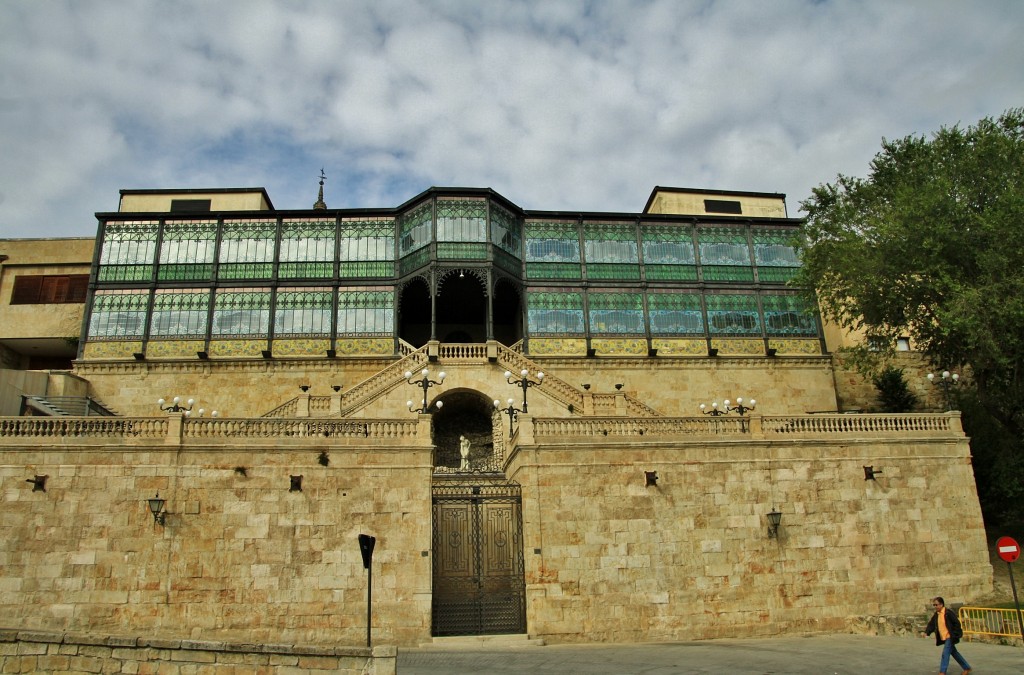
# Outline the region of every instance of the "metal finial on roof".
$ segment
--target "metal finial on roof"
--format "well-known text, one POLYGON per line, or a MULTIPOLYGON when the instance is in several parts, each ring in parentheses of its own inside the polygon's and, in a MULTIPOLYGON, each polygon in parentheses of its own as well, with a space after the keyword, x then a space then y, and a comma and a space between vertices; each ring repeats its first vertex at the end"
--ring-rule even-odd
POLYGON ((325 179, 324 169, 322 167, 319 183, 319 191, 318 198, 313 207, 314 210, 326 210, 327 206, 324 200, 323 188, 325 179))

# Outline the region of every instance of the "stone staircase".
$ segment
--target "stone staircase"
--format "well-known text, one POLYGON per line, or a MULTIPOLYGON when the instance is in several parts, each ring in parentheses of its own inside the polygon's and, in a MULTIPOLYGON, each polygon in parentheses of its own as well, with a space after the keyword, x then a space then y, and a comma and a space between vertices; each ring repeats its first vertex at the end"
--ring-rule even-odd
POLYGON ((24 406, 31 409, 36 413, 46 416, 60 417, 71 416, 79 417, 92 416, 116 416, 116 414, 100 401, 87 397, 61 396, 48 397, 36 396, 23 396, 24 406))
MULTIPOLYGON (((492 361, 500 368, 518 375, 524 369, 533 373, 544 371, 542 367, 517 350, 498 343, 482 344, 434 344, 416 348, 403 343, 401 358, 343 392, 341 399, 340 412, 331 412, 331 396, 309 396, 309 417, 348 417, 406 382, 405 372, 417 373, 429 363, 432 350, 439 366, 447 362, 457 362, 486 364, 492 361)), ((564 406, 573 415, 660 417, 661 413, 627 393, 590 393, 582 390, 549 372, 545 372, 544 383, 533 390, 564 406)), ((282 418, 295 417, 298 409, 299 397, 295 397, 266 413, 262 417, 282 418)))

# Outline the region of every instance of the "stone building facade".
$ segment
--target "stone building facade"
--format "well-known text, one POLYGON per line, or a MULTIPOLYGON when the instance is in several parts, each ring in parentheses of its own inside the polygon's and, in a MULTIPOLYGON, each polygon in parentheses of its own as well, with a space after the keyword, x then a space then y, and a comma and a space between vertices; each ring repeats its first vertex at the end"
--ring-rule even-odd
POLYGON ((375 642, 404 646, 446 635, 525 633, 551 641, 646 641, 843 630, 865 615, 913 615, 931 594, 963 599, 989 591, 992 577, 967 443, 957 413, 871 414, 860 384, 838 369, 819 319, 789 282, 799 263, 791 246, 801 222, 786 217, 782 195, 656 188, 643 212, 630 214, 525 211, 490 190, 434 188, 394 209, 327 210, 276 211, 264 191, 123 191, 120 212, 100 214, 78 359, 71 374, 111 415, 34 415, 0 418, 0 562, 0 628, 252 643, 361 644, 367 635, 367 590, 372 588, 370 631, 375 642), (363 565, 359 534, 377 538, 369 572, 363 565))

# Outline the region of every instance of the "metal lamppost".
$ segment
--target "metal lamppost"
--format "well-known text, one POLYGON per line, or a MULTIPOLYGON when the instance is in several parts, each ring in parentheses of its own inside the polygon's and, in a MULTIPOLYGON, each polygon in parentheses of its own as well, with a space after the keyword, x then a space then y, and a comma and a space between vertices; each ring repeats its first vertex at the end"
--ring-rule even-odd
POLYGON ((952 409, 950 387, 958 385, 960 376, 956 373, 952 373, 948 370, 943 370, 938 381, 934 378, 937 377, 932 373, 928 373, 926 377, 933 385, 941 385, 943 388, 947 411, 952 409))
POLYGON ((523 392, 523 400, 520 412, 528 413, 527 394, 528 388, 541 385, 544 377, 544 372, 537 372, 535 381, 529 379, 529 371, 523 368, 520 372, 520 379, 515 379, 511 371, 507 371, 503 374, 509 384, 522 388, 523 392))
POLYGON ((161 398, 157 401, 158 405, 162 411, 177 413, 190 412, 194 404, 194 399, 188 399, 185 405, 181 405, 182 398, 175 396, 171 401, 169 405, 165 405, 166 403, 165 399, 161 398))
MULTIPOLYGON (((162 398, 157 401, 158 405, 162 411, 173 413, 183 413, 185 417, 191 417, 194 404, 194 399, 188 399, 185 405, 181 405, 181 401, 180 397, 174 397, 169 405, 165 405, 166 401, 162 398)), ((207 411, 203 407, 195 411, 197 417, 203 417, 207 411)), ((213 410, 210 416, 214 418, 219 417, 219 411, 213 410)))
POLYGON ((744 405, 742 396, 736 399, 736 405, 732 405, 729 399, 723 400, 724 407, 720 408, 717 402, 712 403, 709 410, 703 403, 699 407, 703 414, 711 415, 717 417, 731 412, 735 412, 742 416, 756 408, 756 399, 750 399, 748 405, 744 405))
POLYGON ((521 412, 525 412, 525 410, 521 410, 514 407, 514 399, 508 398, 508 407, 502 408, 498 400, 493 400, 493 405, 496 410, 509 416, 509 436, 511 436, 513 432, 513 422, 517 420, 518 414, 521 412))
MULTIPOLYGON (((445 372, 440 372, 436 381, 429 378, 429 370, 425 368, 419 373, 422 377, 417 380, 413 380, 413 374, 410 370, 404 373, 405 378, 410 385, 417 386, 423 389, 423 399, 422 406, 417 409, 411 400, 407 402, 409 411, 424 414, 429 411, 428 396, 428 389, 434 386, 440 386, 443 382, 446 376, 445 372)), ((443 406, 442 401, 437 401, 435 405, 439 409, 443 406)))
POLYGON ((756 406, 756 399, 749 399, 749 405, 743 405, 743 397, 737 397, 735 406, 730 406, 730 401, 725 399, 725 408, 726 412, 735 412, 741 416, 742 416, 748 412, 754 410, 756 406))

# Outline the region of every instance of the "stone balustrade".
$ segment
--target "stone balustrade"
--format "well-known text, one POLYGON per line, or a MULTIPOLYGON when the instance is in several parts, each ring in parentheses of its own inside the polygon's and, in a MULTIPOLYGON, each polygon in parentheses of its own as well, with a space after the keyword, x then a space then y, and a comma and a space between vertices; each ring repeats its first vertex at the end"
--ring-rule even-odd
MULTIPOLYGON (((403 441, 430 444, 430 416, 417 420, 382 420, 247 418, 188 418, 181 415, 171 414, 164 418, 78 417, 0 417, 0 444, 13 444, 28 438, 122 438, 189 441, 197 438, 207 442, 219 439, 289 439, 330 438, 363 439, 368 443, 403 441)), ((699 437, 703 436, 746 435, 756 439, 920 434, 962 436, 959 412, 939 414, 819 414, 780 416, 663 417, 641 418, 617 416, 550 418, 522 417, 521 424, 532 424, 531 438, 612 436, 699 437)))

